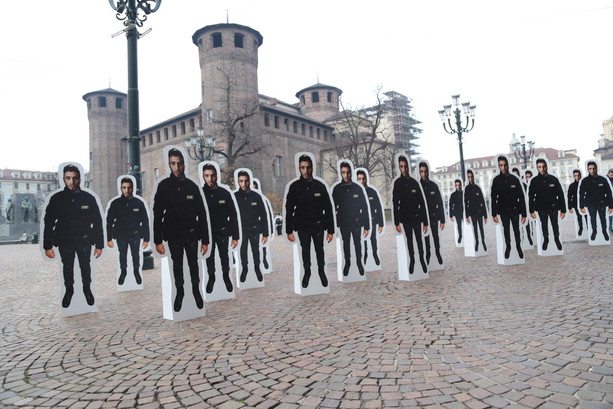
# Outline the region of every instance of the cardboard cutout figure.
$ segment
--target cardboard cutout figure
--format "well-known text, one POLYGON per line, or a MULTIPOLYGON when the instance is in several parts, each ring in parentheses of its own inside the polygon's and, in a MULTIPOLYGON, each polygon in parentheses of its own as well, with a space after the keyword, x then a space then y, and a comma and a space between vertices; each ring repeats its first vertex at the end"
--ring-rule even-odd
POLYGON ((156 255, 163 257, 161 264, 164 318, 179 321, 205 316, 204 302, 202 295, 202 272, 199 258, 207 254, 210 241, 209 225, 202 190, 194 179, 186 174, 185 154, 182 147, 169 146, 164 149, 164 157, 168 159, 169 169, 168 176, 156 182, 153 209, 153 233, 156 255), (191 283, 191 291, 184 291, 185 282, 191 283), (168 256, 169 252, 172 263, 172 275, 168 256), (187 263, 189 274, 183 267, 187 263))
POLYGON ((475 183, 474 171, 470 168, 466 170, 466 177, 467 181, 465 187, 464 198, 465 212, 466 216, 465 223, 465 241, 464 252, 466 257, 478 257, 487 255, 487 247, 484 234, 484 226, 487 222, 488 216, 487 208, 484 195, 480 186, 475 183))
POLYGON ((118 285, 116 290, 121 291, 142 290, 144 286, 140 272, 143 258, 142 250, 148 247, 150 239, 150 227, 147 207, 142 197, 133 195, 136 182, 135 177, 128 175, 121 175, 117 181, 119 195, 112 199, 107 206, 106 217, 107 247, 113 248, 116 242, 119 253, 119 267, 116 278, 118 285))
POLYGON ((335 227, 334 213, 330 193, 327 186, 323 180, 313 175, 314 169, 314 155, 308 152, 300 152, 296 156, 297 177, 288 183, 286 187, 284 212, 285 230, 288 240, 293 243, 294 267, 294 290, 296 294, 307 295, 329 293, 328 281, 325 270, 325 258, 324 241, 330 243, 334 237, 335 227), (312 272, 311 265, 316 258, 318 279, 311 279, 312 272))
POLYGON ((204 297, 207 302, 231 298, 235 296, 233 284, 230 274, 233 264, 232 250, 237 248, 241 236, 238 209, 234 195, 227 186, 217 182, 222 178, 219 166, 216 162, 206 161, 199 164, 199 173, 202 178, 203 192, 209 215, 211 230, 211 241, 209 247, 209 255, 206 260, 207 280, 204 297))
POLYGON ((428 278, 428 269, 424 255, 424 236, 428 231, 428 212, 424 195, 420 183, 410 176, 408 158, 403 155, 397 155, 396 160, 399 166, 400 176, 394 180, 392 195, 393 217, 397 234, 398 272, 400 280, 418 280, 428 278), (417 270, 415 270, 415 246, 417 246, 419 262, 417 270))
POLYGON ((339 160, 336 165, 341 179, 333 185, 332 194, 337 226, 340 232, 340 237, 337 237, 337 275, 340 282, 353 282, 365 280, 362 256, 362 240, 368 237, 370 226, 370 216, 368 202, 365 190, 361 184, 355 182, 352 163, 348 160, 339 160))
MULTIPOLYGON (((536 220, 533 220, 528 216, 525 224, 520 224, 520 232, 521 236, 522 250, 532 250, 534 247, 534 242, 533 238, 536 224, 536 220)), ((512 168, 511 173, 517 176, 517 178, 521 181, 521 185, 523 189, 524 196, 527 200, 527 195, 528 181, 533 175, 531 170, 525 170, 525 179, 521 174, 518 167, 512 168)))
POLYGON ((607 229, 607 225, 606 214, 613 214, 613 196, 611 183, 607 178, 598 174, 598 164, 594 161, 587 161, 587 176, 582 179, 579 186, 579 204, 582 214, 588 213, 590 218, 590 245, 610 245, 610 238, 607 229))
POLYGON ((493 220, 496 225, 497 243, 497 259, 499 264, 507 265, 520 264, 525 263, 522 247, 520 225, 525 224, 527 215, 525 195, 521 180, 514 174, 509 171, 508 160, 506 156, 500 155, 498 159, 499 174, 493 179, 491 187, 491 212, 493 220), (513 242, 511 239, 511 227, 513 230, 513 242))
POLYGON ((420 184, 426 199, 426 203, 428 211, 429 223, 429 229, 430 235, 425 236, 426 261, 428 264, 428 271, 444 270, 443 260, 440 251, 440 241, 439 236, 442 232, 445 226, 445 211, 441 193, 438 184, 429 179, 429 163, 426 161, 421 161, 418 166, 420 184), (436 257, 431 257, 432 254, 430 240, 431 236, 434 246, 434 253, 436 257))
POLYGON ((244 168, 235 170, 234 177, 237 188, 234 192, 240 215, 242 239, 240 246, 240 256, 237 263, 237 276, 239 289, 245 289, 263 287, 264 281, 261 269, 262 263, 262 247, 267 243, 269 232, 268 212, 261 194, 251 188, 253 178, 251 170, 244 168))
POLYGON ((273 272, 272 259, 271 244, 275 237, 275 220, 273 216, 272 204, 268 198, 263 193, 259 179, 254 178, 252 182, 252 188, 261 195, 263 201, 267 211, 267 216, 269 235, 267 242, 261 246, 262 250, 262 274, 269 274, 273 272))
POLYGON ((537 176, 530 179, 528 187, 528 204, 530 216, 533 220, 537 220, 537 228, 535 232, 536 242, 539 255, 544 256, 558 255, 563 254, 562 244, 560 239, 559 224, 559 220, 564 219, 566 211, 566 206, 563 189, 557 177, 548 173, 548 163, 546 159, 542 158, 536 159, 536 167, 538 172, 537 176), (550 226, 553 233, 553 240, 556 245, 550 245, 550 238, 549 236, 550 226))
POLYGON ((574 220, 576 236, 577 240, 588 240, 590 235, 589 230, 588 214, 581 213, 579 206, 579 199, 578 190, 580 182, 582 178, 582 174, 580 169, 573 169, 573 177, 574 181, 568 186, 567 193, 567 203, 569 212, 575 214, 574 220))
POLYGON ((450 195, 448 205, 449 218, 451 222, 454 222, 454 240, 456 247, 464 247, 464 243, 462 240, 463 236, 464 212, 464 193, 462 189, 462 181, 457 178, 454 182, 455 191, 450 195))
POLYGON ((371 226, 370 237, 363 240, 364 244, 364 268, 366 272, 377 271, 383 270, 379 256, 378 239, 383 233, 385 225, 385 216, 379 191, 367 183, 370 179, 368 171, 364 168, 356 168, 356 176, 357 180, 365 189, 369 205, 369 210, 371 219, 371 226))
POLYGON ((81 186, 83 169, 78 163, 62 163, 58 171, 58 179, 63 180, 64 188, 56 191, 48 197, 43 218, 44 222, 41 226, 43 240, 41 245, 45 258, 50 259, 56 258, 56 249, 60 256, 62 268, 60 273, 64 284, 60 289, 61 305, 61 315, 65 317, 92 312, 96 312, 95 299, 95 275, 91 260, 92 253, 96 259, 101 256, 104 245, 104 235, 99 197, 92 191, 81 186), (78 259, 78 269, 75 275, 75 263, 78 259))

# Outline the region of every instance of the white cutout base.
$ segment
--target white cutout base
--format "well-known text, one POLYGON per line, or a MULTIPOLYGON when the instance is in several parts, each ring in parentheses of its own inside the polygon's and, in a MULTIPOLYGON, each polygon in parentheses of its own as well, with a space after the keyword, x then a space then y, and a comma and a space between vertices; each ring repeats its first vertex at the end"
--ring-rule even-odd
MULTIPOLYGON (((95 278, 94 261, 92 256, 90 260, 91 272, 91 277, 92 281, 90 287, 91 291, 94 296, 95 303, 91 306, 87 304, 83 291, 82 281, 80 269, 78 262, 78 258, 75 254, 74 267, 74 291, 69 308, 63 308, 61 305, 65 292, 64 280, 62 270, 62 266, 60 254, 58 248, 54 248, 55 253, 58 260, 59 272, 59 295, 60 317, 67 317, 95 312, 97 311, 97 298, 95 288, 95 278)), ((93 252, 93 247, 91 251, 93 252)))
MULTIPOLYGON (((380 239, 381 235, 378 235, 377 238, 378 253, 380 264, 378 265, 376 264, 373 256, 373 252, 371 246, 371 241, 370 237, 361 241, 363 241, 362 252, 362 256, 364 255, 364 251, 368 250, 368 257, 366 263, 364 266, 365 272, 382 271, 382 261, 380 256, 379 247, 381 244, 380 239)), ((374 231, 370 234, 377 234, 374 231)))
POLYGON ((350 261, 351 263, 347 277, 343 275, 344 263, 345 261, 343 249, 343 242, 340 237, 336 239, 337 267, 337 277, 338 281, 345 283, 360 282, 366 280, 365 274, 360 276, 357 264, 353 240, 350 236, 350 261))
MULTIPOLYGON (((416 243, 415 238, 413 238, 414 243, 415 255, 414 253, 415 262, 413 275, 409 273, 409 259, 408 250, 406 242, 406 237, 404 233, 400 234, 396 234, 396 239, 399 281, 416 281, 429 278, 428 272, 423 270, 419 258, 419 254, 416 243)), ((419 238, 423 240, 423 236, 419 238)))
MULTIPOLYGON (((172 271, 170 255, 160 259, 161 269, 162 300, 163 302, 163 318, 177 322, 203 317, 205 316, 206 303, 202 309, 198 309, 196 305, 192 289, 192 285, 186 257, 184 255, 184 266, 183 270, 184 280, 184 296, 181 310, 177 312, 174 311, 174 304, 176 292, 176 288, 174 282, 174 277, 172 271)), ((202 269, 199 269, 200 283, 199 285, 201 293, 203 293, 202 276, 202 269)))
MULTIPOLYGON (((207 259, 201 259, 201 267, 203 271, 205 271, 203 283, 204 293, 203 291, 204 298, 206 302, 212 302, 227 299, 235 298, 235 287, 236 285, 233 281, 233 290, 230 292, 227 291, 223 276, 221 261, 219 255, 218 249, 215 250, 215 282, 211 293, 206 293, 206 289, 208 282, 208 272, 206 263, 207 259)), ((226 251, 228 252, 229 262, 229 277, 232 282, 232 272, 234 267, 231 249, 231 240, 230 238, 226 251)))
MULTIPOLYGON (((608 230, 607 226, 607 233, 609 237, 609 240, 605 240, 602 230, 600 219, 597 214, 596 221, 596 226, 597 232, 595 240, 591 240, 591 237, 593 230, 591 223, 590 212, 587 210, 589 227, 588 232, 589 245, 594 246, 605 246, 611 244, 611 238, 612 234, 608 230)), ((608 223, 608 218, 610 215, 608 212, 608 206, 605 210, 605 214, 607 223, 608 223)), ((584 225, 584 230, 586 230, 585 227, 584 225)))
MULTIPOLYGON (((301 249, 299 243, 294 243, 292 246, 294 273, 294 292, 299 295, 308 296, 313 295, 326 294, 330 292, 330 283, 327 287, 323 287, 317 269, 317 261, 313 245, 311 245, 311 275, 308 286, 306 288, 302 288, 302 280, 304 272, 301 253, 301 249)), ((327 274, 328 281, 330 282, 330 275, 327 274)), ((297 233, 296 235, 296 239, 298 242, 297 233)), ((324 254, 325 250, 326 245, 324 245, 324 254)))
MULTIPOLYGON (((503 265, 507 266, 512 265, 525 264, 525 259, 526 255, 524 251, 524 258, 520 258, 517 251, 515 241, 512 223, 509 224, 510 233, 511 237, 511 249, 509 258, 505 259, 504 255, 505 249, 505 245, 502 221, 495 225, 496 233, 496 240, 497 246, 496 250, 497 256, 497 263, 503 265)), ((522 227, 520 223, 520 230, 522 227)))
MULTIPOLYGON (((463 229, 464 227, 464 255, 467 257, 480 257, 488 255, 488 251, 484 250, 481 240, 479 240, 478 250, 475 252, 475 239, 473 227, 472 223, 473 219, 472 218, 470 224, 465 221, 463 222, 464 224, 463 229)), ((479 228, 477 228, 477 232, 479 235, 479 239, 481 237, 479 228)), ((486 225, 484 223, 484 230, 486 225)))
MULTIPOLYGON (((242 270, 242 266, 240 252, 241 242, 234 250, 234 256, 236 263, 235 265, 236 271, 235 281, 239 289, 243 290, 255 288, 261 288, 265 286, 264 276, 262 282, 257 280, 253 258, 253 250, 249 244, 247 248, 248 264, 248 268, 245 280, 245 282, 240 282, 240 277, 242 270)), ((262 261, 261 240, 262 236, 260 235, 258 239, 259 245, 257 251, 259 251, 260 257, 260 270, 263 274, 262 261)))
MULTIPOLYGON (((541 223, 540 218, 537 213, 535 233, 534 238, 535 236, 537 247, 537 254, 540 256, 555 256, 564 254, 564 247, 562 247, 562 250, 558 250, 557 246, 555 242, 553 231, 551 223, 548 220, 549 234, 549 241, 547 249, 545 250, 542 249, 543 238, 542 227, 541 223)), ((558 225, 561 226, 561 221, 562 220, 558 219, 558 225)), ((561 242, 561 237, 559 239, 561 242)))

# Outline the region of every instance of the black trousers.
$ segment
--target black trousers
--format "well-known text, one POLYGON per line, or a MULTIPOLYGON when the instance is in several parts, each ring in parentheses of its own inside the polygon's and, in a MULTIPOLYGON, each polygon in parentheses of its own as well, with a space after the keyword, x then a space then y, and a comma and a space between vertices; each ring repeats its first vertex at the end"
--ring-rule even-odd
POLYGON ((241 244, 240 252, 242 268, 246 269, 248 265, 248 245, 250 245, 252 250, 253 259, 256 269, 259 269, 260 264, 259 241, 260 233, 255 233, 247 234, 243 229, 243 240, 241 244))
POLYGON ((544 241, 549 239, 549 235, 548 220, 551 221, 552 228, 554 236, 554 239, 559 239, 558 211, 555 209, 548 210, 539 210, 538 213, 541 224, 544 241))
POLYGON ((500 216, 502 223, 505 243, 508 247, 511 243, 510 232, 510 224, 512 225, 514 233, 515 243, 518 248, 521 244, 521 239, 519 221, 519 213, 501 213, 500 216))
POLYGON ((581 213, 579 209, 575 207, 574 212, 576 216, 579 228, 583 228, 583 220, 585 217, 585 223, 587 224, 588 215, 586 214, 581 213))
POLYGON ((377 225, 373 223, 372 222, 373 229, 372 227, 371 235, 369 239, 364 240, 364 243, 365 253, 367 248, 366 245, 367 240, 370 240, 372 253, 373 255, 377 255, 378 250, 377 235, 377 225))
POLYGON ((199 276, 198 256, 199 244, 198 240, 195 240, 191 238, 187 238, 168 240, 168 244, 173 266, 173 273, 176 287, 178 288, 183 287, 184 283, 183 272, 183 253, 186 255, 189 268, 192 287, 198 286, 200 281, 199 276))
POLYGON ((90 262, 92 246, 88 243, 71 243, 60 245, 58 249, 60 254, 63 267, 63 275, 65 287, 74 287, 74 265, 75 255, 78 259, 79 266, 81 273, 82 281, 83 285, 90 285, 91 281, 91 269, 90 262))
POLYGON ((476 216, 472 215, 474 216, 469 216, 471 220, 471 224, 472 224, 475 241, 476 243, 479 241, 478 237, 478 233, 477 229, 479 228, 481 235, 481 240, 483 244, 485 240, 484 235, 484 230, 483 219, 485 219, 481 216, 476 216))
POLYGON ((461 238, 462 238, 462 233, 463 235, 462 229, 462 225, 463 223, 461 218, 460 217, 456 217, 456 223, 458 231, 458 237, 461 238))
POLYGON ((122 274, 126 274, 127 270, 127 252, 129 247, 131 254, 134 273, 138 273, 140 266, 140 238, 116 238, 119 253, 120 269, 122 274))
POLYGON ((414 253, 413 236, 415 236, 420 259, 423 255, 422 229, 421 223, 415 223, 407 224, 403 223, 403 227, 405 232, 407 243, 408 252, 410 257, 412 258, 414 257, 414 253))
POLYGON ((592 206, 588 205, 587 207, 590 218, 590 222, 592 227, 592 232, 596 232, 597 220, 597 215, 599 216, 601 224, 602 230, 605 233, 607 228, 606 215, 606 206, 592 206))
MULTIPOLYGON (((438 222, 434 222, 436 223, 431 224, 431 235, 433 239, 435 251, 439 251, 440 247, 439 232, 439 226, 438 222)), ((426 235, 425 240, 426 252, 430 254, 430 237, 426 235)))
POLYGON ((324 241, 324 230, 319 228, 304 228, 297 231, 301 248, 303 264, 305 271, 310 271, 311 265, 310 250, 312 241, 315 251, 317 260, 318 270, 322 272, 325 266, 324 241))
POLYGON ((355 251, 356 258, 360 264, 362 255, 361 248, 361 227, 357 226, 358 227, 340 227, 340 230, 343 243, 343 251, 345 260, 349 261, 351 256, 350 243, 351 237, 353 240, 355 251))
POLYGON ((216 249, 219 253, 219 257, 221 262, 222 270, 224 276, 228 274, 230 269, 229 260, 228 243, 229 245, 229 236, 225 234, 221 233, 217 233, 213 232, 212 236, 212 240, 210 248, 210 254, 206 261, 207 267, 207 271, 209 275, 213 275, 215 272, 215 255, 216 249))

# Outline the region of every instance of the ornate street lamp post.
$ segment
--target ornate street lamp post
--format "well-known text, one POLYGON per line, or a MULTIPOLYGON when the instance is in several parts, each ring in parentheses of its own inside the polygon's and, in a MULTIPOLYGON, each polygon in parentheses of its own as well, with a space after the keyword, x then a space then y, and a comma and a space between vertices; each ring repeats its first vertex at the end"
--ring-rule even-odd
POLYGON ((522 161, 524 165, 523 170, 527 169, 527 165, 528 163, 534 155, 535 151, 534 148, 535 142, 531 141, 526 141, 526 136, 520 136, 521 142, 514 137, 513 138, 511 145, 514 154, 517 159, 522 161))
POLYGON ((208 135, 205 140, 204 133, 204 129, 201 125, 197 129, 197 135, 193 135, 188 138, 185 142, 188 152, 190 158, 195 161, 200 162, 211 159, 215 148, 216 141, 212 136, 208 135))
POLYGON ((460 95, 452 95, 453 105, 445 105, 443 110, 438 111, 445 131, 450 134, 457 134, 459 146, 461 173, 461 179, 465 179, 465 167, 463 154, 462 135, 472 130, 474 126, 474 119, 476 106, 472 105, 468 102, 460 103, 459 101, 460 95), (462 119, 461 117, 462 111, 466 117, 464 126, 462 123, 462 119), (455 129, 452 123, 452 117, 455 118, 455 129), (462 108, 461 112, 460 108, 460 104, 462 108))
MULTIPOLYGON (((143 23, 147 20, 147 15, 157 11, 161 4, 162 0, 109 0, 109 4, 116 12, 116 18, 123 21, 125 29, 115 35, 125 32, 127 38, 128 50, 128 90, 127 95, 128 133, 127 137, 128 141, 128 159, 129 167, 128 174, 133 175, 137 183, 137 193, 142 193, 142 184, 140 160, 140 139, 139 116, 138 76, 137 55, 137 41, 141 36, 136 27, 142 27, 143 23)), ((151 29, 149 29, 141 35, 148 33, 151 29)))

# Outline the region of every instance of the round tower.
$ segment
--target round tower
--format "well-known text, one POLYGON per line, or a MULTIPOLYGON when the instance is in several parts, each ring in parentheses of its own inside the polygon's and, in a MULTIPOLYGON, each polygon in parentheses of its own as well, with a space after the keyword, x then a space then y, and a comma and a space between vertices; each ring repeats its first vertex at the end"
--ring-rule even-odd
POLYGON ((196 31, 192 37, 193 43, 198 47, 201 72, 202 108, 204 135, 215 138, 217 149, 223 149, 230 131, 225 125, 229 119, 241 118, 236 124, 232 132, 248 139, 259 138, 259 101, 257 72, 258 60, 258 49, 263 41, 262 35, 257 31, 249 27, 236 24, 217 24, 204 27, 196 31))
POLYGON ((339 100, 342 90, 332 86, 318 83, 301 90, 296 93, 296 97, 300 100, 299 105, 302 113, 307 116, 321 122, 339 113, 339 100))
POLYGON ((89 187, 98 194, 104 208, 110 199, 118 194, 117 187, 117 177, 127 172, 127 144, 126 140, 127 132, 127 94, 108 88, 103 90, 95 91, 86 94, 82 97, 87 103, 87 108, 89 124, 89 145, 90 149, 89 174, 89 187))

